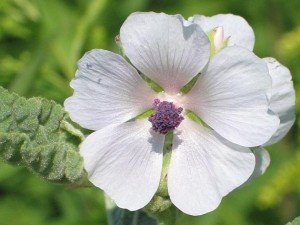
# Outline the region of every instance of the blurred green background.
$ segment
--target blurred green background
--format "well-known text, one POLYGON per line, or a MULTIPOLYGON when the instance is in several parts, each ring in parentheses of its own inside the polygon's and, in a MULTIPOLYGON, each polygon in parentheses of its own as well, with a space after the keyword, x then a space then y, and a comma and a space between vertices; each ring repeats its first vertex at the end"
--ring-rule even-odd
MULTIPOLYGON (((271 56, 276 58, 291 70, 297 95, 300 93, 300 0, 214 0, 72 0, 0 0, 0 85, 25 96, 43 96, 63 104, 64 99, 72 94, 69 84, 75 73, 77 60, 87 51, 94 48, 101 48, 119 52, 114 40, 122 23, 132 11, 148 11, 165 12, 169 14, 181 14, 187 18, 195 14, 201 14, 209 16, 220 13, 231 13, 243 16, 253 28, 256 36, 255 53, 261 57, 271 56)), ((218 209, 204 216, 182 218, 182 224, 197 225, 282 225, 300 214, 300 152, 299 125, 297 120, 294 126, 286 138, 268 149, 271 155, 272 162, 265 175, 259 178, 248 186, 235 191, 225 198, 218 209)), ((17 168, 0 162, 0 225, 103 225, 107 224, 101 190, 93 189, 68 189, 62 186, 47 183, 31 174, 23 168, 17 168)), ((297 114, 300 113, 299 103, 297 105, 297 114)))

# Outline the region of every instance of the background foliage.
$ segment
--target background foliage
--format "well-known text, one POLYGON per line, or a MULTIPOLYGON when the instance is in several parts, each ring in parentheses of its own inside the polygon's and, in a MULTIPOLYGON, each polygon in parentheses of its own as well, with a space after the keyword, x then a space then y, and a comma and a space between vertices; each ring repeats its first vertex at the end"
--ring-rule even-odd
MULTIPOLYGON (((72 92, 69 86, 69 81, 73 78, 76 67, 76 61, 87 51, 94 48, 102 48, 118 52, 114 39, 122 23, 131 12, 138 11, 161 11, 171 14, 181 14, 187 17, 197 14, 203 14, 208 16, 220 13, 231 13, 243 16, 254 29, 256 36, 255 53, 261 57, 272 56, 291 69, 297 96, 300 92, 300 19, 299 15, 300 1, 296 0, 229 0, 225 1, 219 0, 109 0, 0 0, 0 85, 23 96, 42 96, 62 103, 72 92)), ((298 119, 289 135, 279 143, 269 148, 272 160, 271 165, 264 176, 259 178, 251 184, 234 192, 225 198, 219 208, 213 212, 201 217, 192 217, 186 216, 181 219, 183 224, 196 225, 200 224, 211 225, 283 225, 300 214, 300 149, 299 124, 298 119)), ((14 167, 0 162, 0 224, 7 225, 58 225, 107 224, 102 195, 100 191, 92 188, 82 189, 74 189, 47 183, 32 174, 22 167, 14 167)), ((297 115, 300 109, 297 101, 297 115)))

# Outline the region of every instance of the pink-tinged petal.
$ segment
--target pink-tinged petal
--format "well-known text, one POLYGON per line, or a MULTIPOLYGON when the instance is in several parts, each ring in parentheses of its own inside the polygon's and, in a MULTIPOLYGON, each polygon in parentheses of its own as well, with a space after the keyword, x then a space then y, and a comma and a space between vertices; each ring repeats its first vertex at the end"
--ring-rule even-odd
POLYGON ((273 144, 277 142, 285 136, 295 122, 295 91, 293 87, 292 78, 289 70, 278 62, 275 58, 264 58, 265 62, 267 63, 272 80, 272 91, 270 103, 270 108, 273 112, 279 116, 280 122, 279 128, 276 132, 264 146, 273 144))
POLYGON ((246 49, 236 46, 232 46, 226 48, 214 56, 210 62, 206 71, 202 74, 197 82, 186 98, 186 107, 199 115, 202 120, 218 133, 228 140, 236 144, 248 147, 255 147, 266 143, 275 132, 279 125, 279 121, 278 117, 269 111, 269 103, 267 95, 271 87, 271 79, 265 62, 246 49))
POLYGON ((122 45, 126 54, 135 67, 144 74, 149 77, 163 87, 166 92, 170 94, 175 94, 196 75, 201 71, 208 61, 210 50, 210 44, 208 38, 198 25, 188 23, 180 16, 171 16, 161 13, 134 13, 130 15, 121 27, 120 34, 122 45))
POLYGON ((74 95, 67 99, 64 104, 65 108, 69 112, 71 119, 85 128, 93 130, 98 130, 112 123, 121 123, 129 120, 152 107, 152 103, 156 93, 150 89, 140 77, 135 69, 120 56, 110 51, 100 50, 93 50, 85 54, 82 59, 78 62, 78 69, 76 73, 75 78, 71 83, 71 86, 74 90, 74 95))
POLYGON ((253 172, 249 178, 242 186, 246 185, 250 183, 258 177, 264 174, 270 163, 270 156, 268 152, 268 151, 261 147, 255 147, 257 148, 253 148, 252 151, 254 153, 255 157, 255 167, 253 172))
POLYGON ((109 126, 93 133, 87 137, 80 147, 80 152, 84 159, 84 167, 88 174, 89 180, 96 186, 104 190, 115 202, 119 207, 131 210, 137 210, 148 204, 158 188, 162 166, 164 135, 150 131, 150 122, 146 121, 130 122, 119 125, 109 126))
POLYGON ((201 15, 197 15, 191 18, 190 17, 190 21, 199 25, 206 33, 218 27, 224 27, 224 39, 230 38, 228 40, 228 46, 236 45, 244 47, 252 51, 254 46, 255 38, 254 33, 252 29, 245 19, 239 16, 234 15, 230 14, 221 14, 210 17, 202 16, 201 15))
POLYGON ((170 197, 175 206, 185 213, 192 215, 202 215, 215 209, 220 204, 222 197, 226 195, 233 190, 245 182, 253 172, 255 164, 255 158, 250 149, 233 144, 227 141, 209 128, 202 127, 186 118, 179 127, 180 131, 176 132, 174 136, 171 161, 168 173, 168 188, 170 197))

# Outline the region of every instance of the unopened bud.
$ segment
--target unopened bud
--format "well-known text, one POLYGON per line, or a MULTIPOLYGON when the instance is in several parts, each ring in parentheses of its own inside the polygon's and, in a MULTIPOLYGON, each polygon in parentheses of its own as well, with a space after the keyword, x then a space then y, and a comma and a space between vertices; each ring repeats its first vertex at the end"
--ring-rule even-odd
POLYGON ((155 194, 153 198, 149 203, 144 209, 145 211, 151 215, 155 216, 155 214, 161 213, 165 211, 171 207, 172 206, 172 202, 171 201, 168 197, 164 197, 156 195, 155 194))
POLYGON ((224 30, 222 26, 221 27, 217 27, 215 30, 215 32, 214 39, 213 39, 216 51, 220 50, 223 47, 224 43, 224 30))

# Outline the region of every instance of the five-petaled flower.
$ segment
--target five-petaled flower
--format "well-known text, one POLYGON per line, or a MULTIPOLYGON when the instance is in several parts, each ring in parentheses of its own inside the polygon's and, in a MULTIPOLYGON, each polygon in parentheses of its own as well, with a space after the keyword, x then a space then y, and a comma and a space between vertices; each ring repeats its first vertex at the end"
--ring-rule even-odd
POLYGON ((219 15, 212 17, 196 16, 186 21, 180 15, 172 16, 161 13, 134 13, 127 18, 120 30, 120 39, 123 50, 131 64, 118 54, 103 50, 93 50, 85 54, 78 64, 78 69, 71 86, 74 90, 74 95, 66 100, 65 107, 72 119, 83 127, 96 131, 87 137, 80 147, 80 151, 84 159, 84 166, 92 183, 106 192, 116 203, 119 207, 136 210, 148 204, 157 190, 159 185, 163 161, 163 148, 165 137, 168 132, 173 132, 172 153, 167 175, 167 183, 169 196, 174 205, 187 214, 200 215, 213 210, 217 207, 224 196, 247 181, 251 175, 256 176, 264 171, 268 163, 268 153, 260 146, 276 142, 284 136, 294 122, 294 92, 289 71, 272 58, 260 59, 252 53, 254 42, 254 35, 251 28, 243 18, 232 15, 219 15), (158 93, 149 88, 139 74, 140 72, 158 84, 164 91, 158 93), (198 80, 188 93, 183 94, 181 89, 199 74, 198 80), (148 118, 136 120, 132 119, 154 107, 154 113, 148 118), (216 52, 211 56, 211 44, 207 33, 215 31, 212 44, 216 52), (187 115, 192 112, 199 117, 203 123, 196 122, 187 115))

